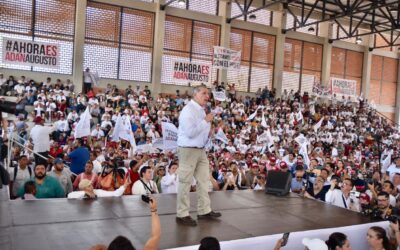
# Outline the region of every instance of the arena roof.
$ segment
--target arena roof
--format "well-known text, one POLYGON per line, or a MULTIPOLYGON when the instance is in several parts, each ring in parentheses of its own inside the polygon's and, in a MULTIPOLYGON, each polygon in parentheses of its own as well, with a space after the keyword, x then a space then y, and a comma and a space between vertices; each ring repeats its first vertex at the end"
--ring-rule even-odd
MULTIPOLYGON (((329 22, 336 23, 340 30, 336 37, 330 37, 330 41, 339 40, 375 34, 379 35, 386 41, 387 45, 383 46, 376 46, 373 48, 380 48, 394 46, 400 46, 400 0, 218 0, 221 1, 226 1, 232 4, 237 4, 242 13, 238 15, 227 18, 228 23, 241 17, 248 18, 251 14, 256 15, 260 9, 285 10, 295 17, 295 26, 282 29, 283 34, 284 32, 325 22, 329 22)), ((163 8, 178 0, 166 0, 166 3, 161 7, 163 8)))

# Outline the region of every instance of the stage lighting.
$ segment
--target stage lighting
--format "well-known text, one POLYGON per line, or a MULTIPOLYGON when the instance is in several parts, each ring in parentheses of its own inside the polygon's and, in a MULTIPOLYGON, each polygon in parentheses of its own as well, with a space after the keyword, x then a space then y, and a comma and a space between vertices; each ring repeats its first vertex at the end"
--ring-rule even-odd
POLYGON ((184 0, 178 0, 178 5, 181 6, 185 6, 186 5, 186 1, 184 0))
POLYGON ((356 44, 361 44, 362 42, 362 40, 359 36, 356 40, 356 44))
POLYGON ((311 26, 311 27, 308 28, 308 32, 315 32, 315 28, 311 26))
POLYGON ((253 21, 256 20, 256 15, 255 14, 251 14, 249 17, 249 19, 253 21))

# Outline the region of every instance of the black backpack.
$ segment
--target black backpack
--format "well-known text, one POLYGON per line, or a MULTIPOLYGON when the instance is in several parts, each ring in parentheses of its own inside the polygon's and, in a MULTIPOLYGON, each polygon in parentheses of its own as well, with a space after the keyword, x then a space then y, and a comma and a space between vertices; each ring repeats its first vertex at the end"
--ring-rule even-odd
MULTIPOLYGON (((18 170, 18 166, 17 164, 14 168, 14 172, 13 181, 14 183, 17 175, 18 170)), ((27 166, 29 173, 30 177, 32 177, 32 169, 28 166, 27 166)))

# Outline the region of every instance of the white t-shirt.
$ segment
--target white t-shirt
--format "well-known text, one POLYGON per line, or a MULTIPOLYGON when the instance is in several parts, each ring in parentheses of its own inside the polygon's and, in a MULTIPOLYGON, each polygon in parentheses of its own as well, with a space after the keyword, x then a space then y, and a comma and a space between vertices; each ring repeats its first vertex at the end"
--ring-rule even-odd
POLYGON ((386 171, 388 172, 390 179, 390 181, 394 182, 393 181, 393 177, 396 173, 400 173, 400 166, 398 169, 398 166, 397 168, 395 164, 391 164, 387 169, 386 171))
POLYGON ((30 134, 34 145, 34 152, 45 152, 50 150, 50 140, 49 135, 54 131, 54 127, 43 126, 39 125, 35 125, 32 129, 30 134))

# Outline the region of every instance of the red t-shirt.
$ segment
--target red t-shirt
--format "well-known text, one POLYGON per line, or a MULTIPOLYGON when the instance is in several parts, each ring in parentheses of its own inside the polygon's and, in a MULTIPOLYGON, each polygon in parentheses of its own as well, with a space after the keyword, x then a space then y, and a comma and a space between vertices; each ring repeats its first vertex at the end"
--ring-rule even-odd
POLYGON ((132 186, 136 181, 140 179, 139 173, 137 172, 133 172, 132 169, 128 169, 130 170, 128 171, 131 181, 132 186))

